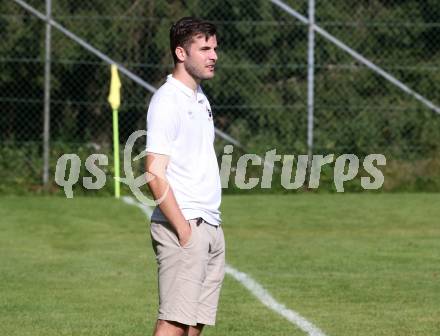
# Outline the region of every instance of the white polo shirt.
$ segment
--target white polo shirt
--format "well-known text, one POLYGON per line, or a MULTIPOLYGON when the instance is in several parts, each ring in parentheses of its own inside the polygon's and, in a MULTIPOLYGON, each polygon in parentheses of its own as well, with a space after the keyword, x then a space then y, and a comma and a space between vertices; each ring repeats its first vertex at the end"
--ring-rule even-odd
MULTIPOLYGON (((166 172, 166 176, 174 193, 181 211, 186 219, 201 217, 210 224, 219 225, 221 221, 219 208, 221 200, 221 185, 218 165, 213 143, 215 135, 211 109, 207 98, 199 86, 196 93, 191 89, 178 80, 169 75, 166 82, 153 96, 149 106, 147 118, 147 152, 169 155, 170 159, 166 172)), ((152 221, 167 221, 160 209, 156 206, 152 216, 152 221)))

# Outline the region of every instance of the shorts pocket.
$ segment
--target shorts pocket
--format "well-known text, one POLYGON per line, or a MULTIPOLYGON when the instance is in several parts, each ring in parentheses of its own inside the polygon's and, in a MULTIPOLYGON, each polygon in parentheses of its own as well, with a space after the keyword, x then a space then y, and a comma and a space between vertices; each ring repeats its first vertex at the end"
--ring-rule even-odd
POLYGON ((194 220, 190 220, 188 221, 191 229, 191 234, 188 241, 187 242, 184 246, 180 245, 180 241, 179 244, 179 246, 183 249, 188 249, 192 247, 195 243, 196 227, 198 226, 196 225, 194 220))

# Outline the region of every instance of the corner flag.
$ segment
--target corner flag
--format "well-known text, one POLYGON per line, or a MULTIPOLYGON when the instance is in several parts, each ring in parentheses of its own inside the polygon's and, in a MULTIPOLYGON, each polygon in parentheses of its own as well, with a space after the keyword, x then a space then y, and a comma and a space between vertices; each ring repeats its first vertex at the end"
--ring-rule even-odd
POLYGON ((121 83, 119 78, 117 66, 113 63, 111 66, 111 77, 110 92, 108 97, 108 101, 110 104, 113 110, 118 109, 119 109, 120 103, 120 93, 121 83))
POLYGON ((118 115, 118 111, 120 104, 120 95, 121 83, 119 78, 117 66, 113 63, 111 66, 111 77, 110 92, 108 97, 108 101, 112 107, 113 113, 113 141, 114 159, 114 163, 115 195, 116 199, 120 197, 120 184, 119 151, 119 136, 118 115))

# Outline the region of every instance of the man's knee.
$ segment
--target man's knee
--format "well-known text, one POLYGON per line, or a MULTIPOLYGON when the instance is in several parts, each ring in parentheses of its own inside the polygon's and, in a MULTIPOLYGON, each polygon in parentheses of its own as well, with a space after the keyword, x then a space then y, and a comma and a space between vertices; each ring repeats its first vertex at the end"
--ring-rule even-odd
POLYGON ((179 322, 162 320, 158 319, 156 324, 156 328, 154 333, 153 336, 183 336, 187 334, 188 326, 180 323, 179 322))
POLYGON ((204 324, 198 324, 195 326, 189 326, 188 331, 186 335, 191 336, 200 336, 202 332, 202 330, 204 326, 204 324))

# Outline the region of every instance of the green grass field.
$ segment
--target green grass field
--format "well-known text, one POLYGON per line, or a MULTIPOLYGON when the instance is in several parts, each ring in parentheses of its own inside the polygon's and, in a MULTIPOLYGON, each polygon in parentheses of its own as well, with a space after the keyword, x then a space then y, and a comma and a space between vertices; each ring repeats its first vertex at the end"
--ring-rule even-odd
MULTIPOLYGON (((440 335, 440 194, 377 194, 313 195, 298 195, 225 196, 222 207, 227 248, 227 260, 230 265, 252 276, 279 301, 302 315, 330 336, 343 335, 355 336, 440 335)), ((157 305, 156 266, 150 243, 148 224, 144 214, 137 208, 112 199, 98 198, 75 198, 1 197, 0 202, 0 287, 0 335, 95 335, 150 335, 155 321, 157 305)), ((239 283, 227 275, 224 284, 216 328, 207 329, 205 335, 217 336, 252 335, 306 335, 293 325, 266 308, 239 283)))

